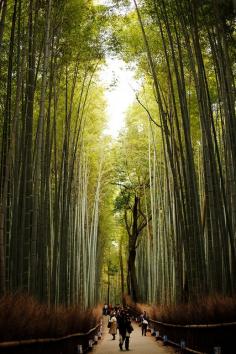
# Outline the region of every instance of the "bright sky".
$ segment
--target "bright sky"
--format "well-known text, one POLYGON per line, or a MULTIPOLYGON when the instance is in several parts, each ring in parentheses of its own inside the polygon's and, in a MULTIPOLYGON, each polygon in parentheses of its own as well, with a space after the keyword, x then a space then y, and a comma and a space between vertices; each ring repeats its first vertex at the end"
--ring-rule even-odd
MULTIPOLYGON (((94 4, 97 5, 101 5, 112 6, 113 4, 112 0, 94 0, 94 4)), ((130 4, 130 8, 131 6, 133 9, 134 5, 133 7, 133 3, 131 0, 130 4)))
POLYGON ((110 5, 111 4, 111 0, 94 0, 95 5, 110 5))
POLYGON ((105 133, 114 136, 112 137, 117 137, 124 123, 125 113, 130 105, 135 99, 135 94, 140 86, 140 82, 134 78, 134 71, 128 69, 125 63, 121 60, 116 58, 112 58, 108 57, 106 60, 107 64, 101 71, 100 78, 106 89, 105 96, 107 103, 108 125, 105 133))
MULTIPOLYGON (((130 105, 135 99, 135 91, 137 91, 140 86, 140 82, 134 78, 134 71, 128 69, 126 65, 122 60, 116 58, 106 57, 106 64, 101 71, 100 78, 102 82, 106 88, 105 97, 107 102, 108 125, 105 131, 105 133, 113 136, 114 138, 118 136, 120 130, 124 124, 125 113, 130 105)), ((95 4, 110 6, 112 5, 112 0, 95 0, 95 4)), ((129 11, 133 7, 131 2, 129 9, 127 7, 126 11, 129 11)))

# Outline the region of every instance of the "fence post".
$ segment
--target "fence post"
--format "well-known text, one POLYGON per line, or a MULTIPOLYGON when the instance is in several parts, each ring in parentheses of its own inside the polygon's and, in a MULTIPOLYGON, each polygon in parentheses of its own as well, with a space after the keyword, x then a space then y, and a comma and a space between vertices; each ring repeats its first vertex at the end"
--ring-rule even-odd
POLYGON ((186 342, 183 340, 181 340, 180 345, 181 353, 183 353, 185 348, 186 348, 186 342))
POLYGON ((79 354, 83 354, 83 349, 82 345, 78 345, 77 348, 77 353, 79 354))
POLYGON ((156 340, 158 340, 160 335, 159 331, 157 329, 155 332, 156 340))
POLYGON ((91 339, 89 339, 89 349, 91 350, 93 346, 93 340, 91 339))
POLYGON ((163 338, 163 344, 166 345, 167 345, 168 338, 167 335, 164 335, 163 338))

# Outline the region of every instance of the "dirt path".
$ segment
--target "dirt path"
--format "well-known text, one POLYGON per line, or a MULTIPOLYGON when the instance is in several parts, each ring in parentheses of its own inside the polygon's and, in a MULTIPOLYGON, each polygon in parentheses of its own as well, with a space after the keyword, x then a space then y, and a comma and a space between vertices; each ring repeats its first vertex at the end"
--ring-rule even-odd
MULTIPOLYGON (((167 346, 163 346, 162 342, 156 341, 154 337, 152 337, 150 333, 147 333, 147 336, 142 336, 140 327, 136 324, 132 324, 134 328, 134 330, 131 335, 130 340, 130 347, 129 352, 132 352, 136 354, 174 354, 175 350, 172 348, 167 346)), ((119 334, 116 335, 116 339, 112 341, 112 336, 108 332, 107 323, 108 317, 104 320, 103 331, 103 335, 101 340, 98 345, 93 347, 93 353, 98 354, 106 354, 121 353, 119 346, 119 334)), ((124 348, 122 352, 127 352, 124 348)))

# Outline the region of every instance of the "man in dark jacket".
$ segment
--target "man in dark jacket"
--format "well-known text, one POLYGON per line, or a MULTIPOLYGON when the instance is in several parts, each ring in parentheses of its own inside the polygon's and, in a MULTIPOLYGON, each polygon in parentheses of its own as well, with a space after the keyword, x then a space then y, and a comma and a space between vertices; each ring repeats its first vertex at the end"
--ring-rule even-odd
POLYGON ((128 350, 129 350, 129 342, 130 334, 133 330, 133 328, 131 324, 131 321, 128 314, 124 311, 120 311, 122 312, 117 316, 117 322, 120 336, 119 339, 119 346, 121 351, 123 348, 123 344, 125 341, 125 349, 128 350))

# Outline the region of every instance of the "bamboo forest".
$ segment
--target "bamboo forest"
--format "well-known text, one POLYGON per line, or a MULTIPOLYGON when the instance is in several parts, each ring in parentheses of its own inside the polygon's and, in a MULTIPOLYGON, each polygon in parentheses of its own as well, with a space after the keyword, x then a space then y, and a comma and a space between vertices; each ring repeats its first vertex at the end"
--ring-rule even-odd
POLYGON ((173 342, 184 353, 235 354, 236 308, 236 114, 235 110, 236 38, 236 0, 0 0, 0 305, 0 353, 48 353, 52 354, 83 353, 90 349, 96 353, 110 354, 124 350, 108 338, 109 349, 105 349, 108 315, 116 314, 121 338, 120 316, 128 312, 135 331, 130 335, 130 350, 140 354, 135 335, 142 340, 140 315, 148 318, 147 341, 142 353, 171 353, 173 342), (97 337, 102 338, 97 347, 92 349, 97 337))

